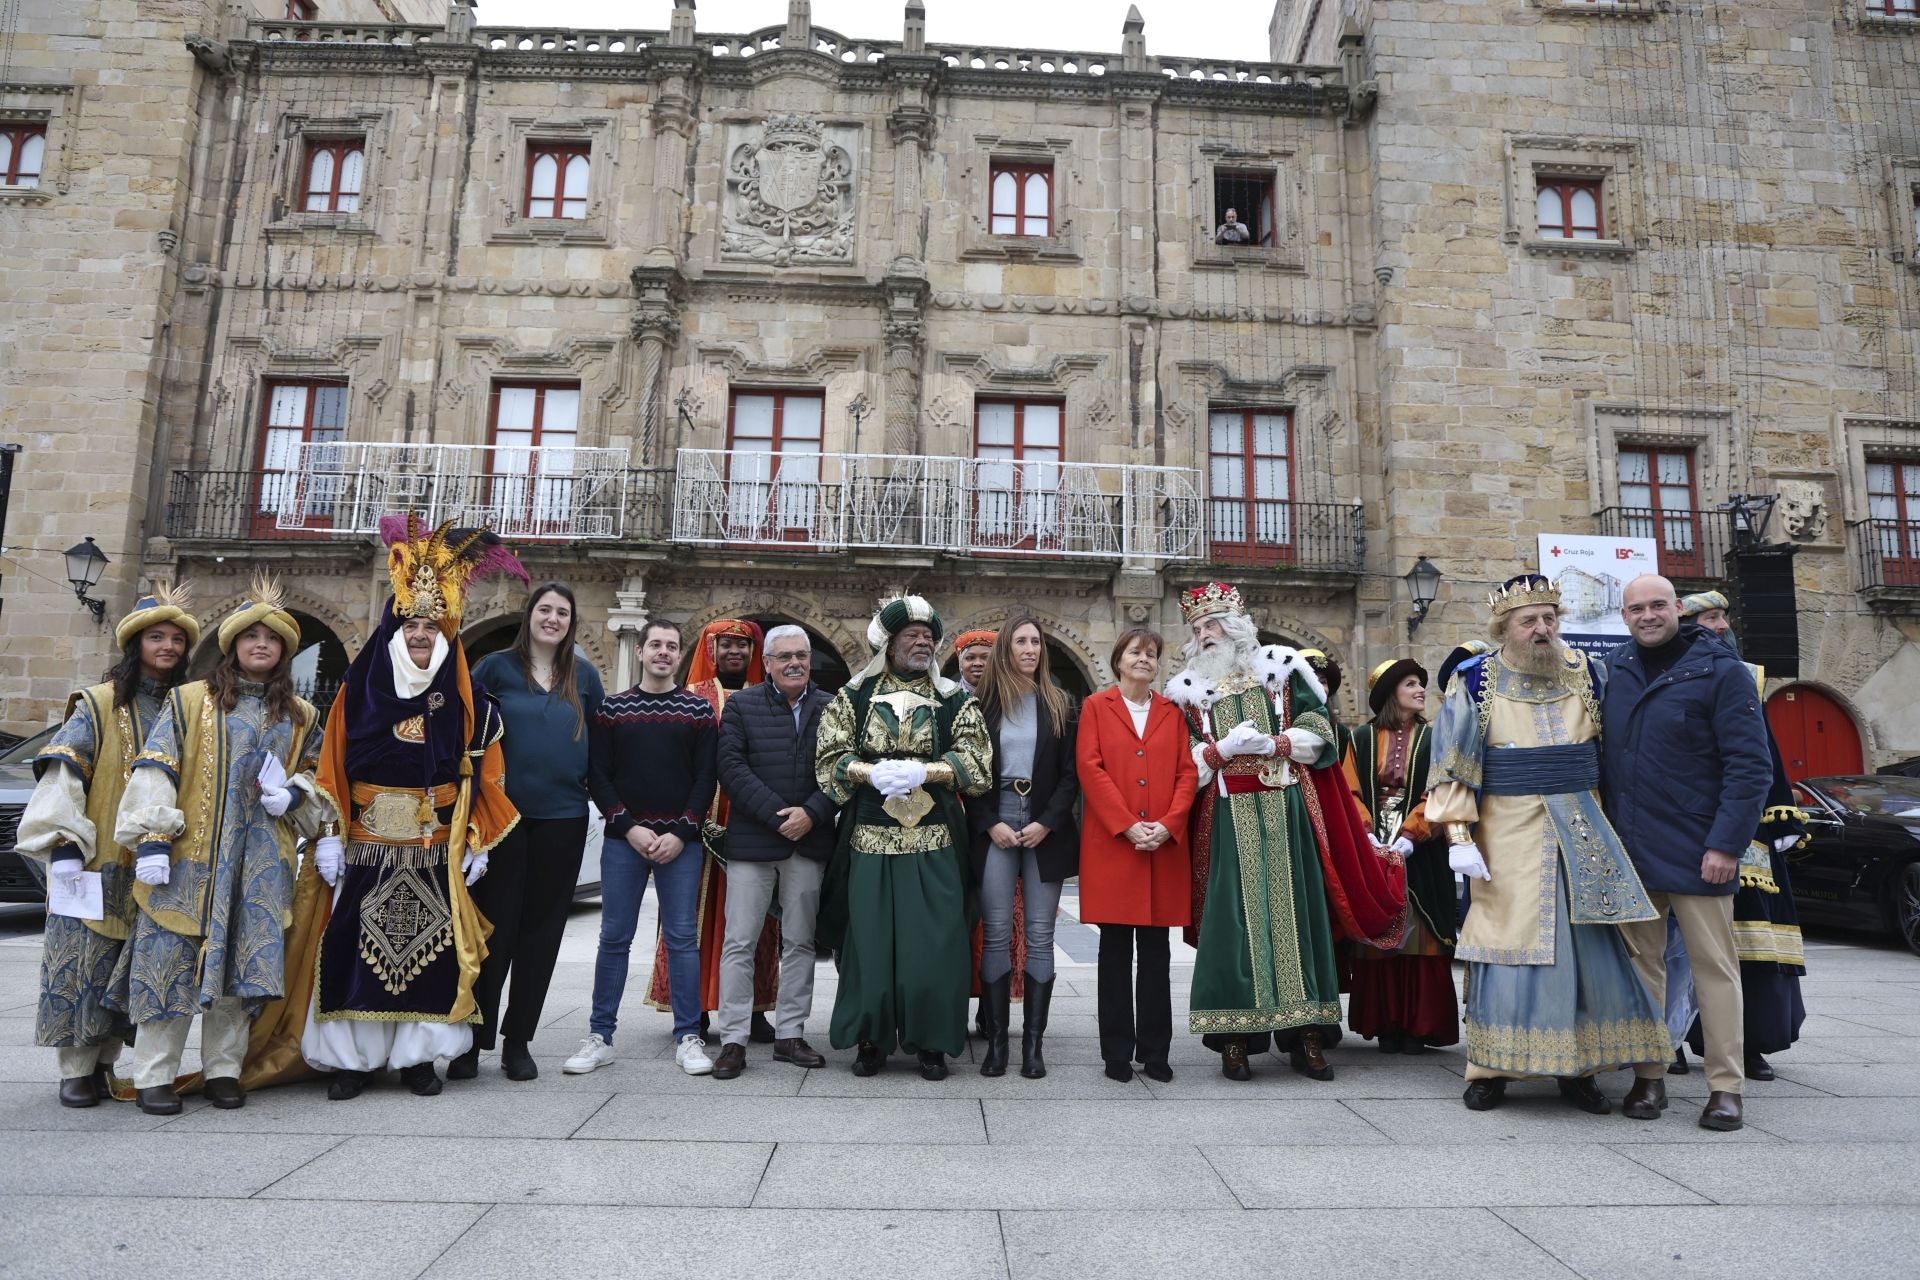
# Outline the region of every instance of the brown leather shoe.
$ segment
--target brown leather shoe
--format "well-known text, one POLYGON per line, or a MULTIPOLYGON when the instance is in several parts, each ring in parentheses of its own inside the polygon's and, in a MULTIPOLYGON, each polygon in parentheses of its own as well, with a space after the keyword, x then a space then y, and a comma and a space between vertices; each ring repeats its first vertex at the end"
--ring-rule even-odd
POLYGON ((1241 1039, 1235 1038, 1228 1041, 1222 1051, 1222 1069, 1224 1077, 1237 1081, 1249 1081, 1252 1077, 1245 1041, 1241 1039))
POLYGON ((1643 1120, 1655 1120, 1669 1106, 1663 1079, 1638 1078, 1623 1099, 1621 1107, 1622 1114, 1630 1119, 1643 1120))
POLYGON ((739 1077, 745 1069, 745 1045, 728 1043, 723 1045, 718 1056, 715 1060, 711 1074, 715 1080, 731 1080, 739 1077))
POLYGON ((772 1059, 810 1069, 822 1067, 826 1064, 825 1056, 815 1050, 802 1038, 775 1040, 772 1059))
POLYGON ((206 1078, 203 1088, 204 1095, 212 1106, 221 1109, 239 1109, 245 1105, 245 1096, 236 1077, 206 1078))
POLYGON ((1717 1090, 1711 1092, 1699 1120, 1700 1127, 1720 1131, 1735 1131, 1744 1127, 1742 1094, 1717 1090))
POLYGON ((152 1115, 176 1115, 182 1112, 182 1104, 172 1084, 165 1084, 149 1088, 137 1089, 136 1102, 142 1112, 152 1115))
POLYGON ((1289 1052, 1289 1062, 1294 1071, 1311 1079, 1326 1081, 1334 1078, 1334 1073, 1324 1056, 1320 1034, 1316 1029, 1302 1032, 1295 1047, 1289 1052))
POLYGON ((60 1103, 63 1107, 82 1108, 97 1106, 102 1099, 103 1091, 99 1088, 97 1071, 80 1077, 63 1078, 60 1082, 58 1094, 60 1103))

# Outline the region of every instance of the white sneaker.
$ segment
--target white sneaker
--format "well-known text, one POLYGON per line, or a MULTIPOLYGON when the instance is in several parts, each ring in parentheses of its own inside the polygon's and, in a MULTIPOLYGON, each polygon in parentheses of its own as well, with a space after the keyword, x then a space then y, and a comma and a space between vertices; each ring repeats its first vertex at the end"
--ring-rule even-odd
POLYGON ((713 1071, 713 1063, 706 1053, 702 1039, 698 1035, 690 1034, 681 1039, 676 1051, 676 1060, 687 1075, 707 1075, 713 1071))
POLYGON ((614 1061, 615 1055, 609 1042, 598 1033, 593 1033, 586 1038, 572 1056, 563 1063, 562 1071, 568 1074, 585 1074, 614 1061))

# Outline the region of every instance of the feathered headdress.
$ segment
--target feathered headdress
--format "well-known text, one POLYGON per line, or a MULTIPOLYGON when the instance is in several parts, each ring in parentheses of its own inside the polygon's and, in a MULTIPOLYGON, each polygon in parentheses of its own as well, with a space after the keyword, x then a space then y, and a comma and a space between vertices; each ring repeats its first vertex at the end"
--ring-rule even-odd
POLYGON ((287 647, 288 657, 299 650, 300 631, 297 621, 284 609, 282 588, 269 572, 261 571, 254 574, 249 598, 220 625, 217 635, 220 651, 224 654, 230 651, 236 638, 255 623, 264 623, 281 636, 287 647))
POLYGON ((425 618, 438 622, 444 634, 452 636, 463 613, 467 588, 472 582, 496 573, 506 573, 530 584, 529 574, 499 536, 485 529, 456 529, 450 520, 430 532, 425 523, 412 513, 385 515, 379 522, 380 536, 389 549, 389 571, 393 591, 395 615, 400 618, 425 618))
POLYGON ((202 624, 191 614, 191 583, 183 581, 176 585, 160 582, 156 583, 151 593, 137 601, 132 611, 116 625, 116 644, 123 648, 131 638, 158 624, 171 623, 180 627, 187 633, 189 647, 199 644, 202 624))

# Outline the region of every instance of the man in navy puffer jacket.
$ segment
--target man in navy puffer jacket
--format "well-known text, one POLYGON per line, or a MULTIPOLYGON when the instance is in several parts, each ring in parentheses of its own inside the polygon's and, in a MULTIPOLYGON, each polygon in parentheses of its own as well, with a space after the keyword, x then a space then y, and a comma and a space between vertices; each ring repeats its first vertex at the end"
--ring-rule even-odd
MULTIPOLYGON (((1763 813, 1772 776, 1765 724, 1755 682, 1732 649, 1691 621, 1682 623, 1672 582, 1645 574, 1626 587, 1622 615, 1634 638, 1610 652, 1603 705, 1602 796, 1606 812, 1661 916, 1656 920, 1621 926, 1656 1007, 1664 1000, 1666 915, 1671 910, 1693 959, 1705 1045, 1710 1096, 1700 1126, 1728 1131, 1742 1127, 1743 1011, 1732 911, 1739 857, 1763 813)), ((1665 1061, 1635 1065, 1636 1079, 1621 1108, 1632 1119, 1656 1119, 1665 1107, 1665 1061)))

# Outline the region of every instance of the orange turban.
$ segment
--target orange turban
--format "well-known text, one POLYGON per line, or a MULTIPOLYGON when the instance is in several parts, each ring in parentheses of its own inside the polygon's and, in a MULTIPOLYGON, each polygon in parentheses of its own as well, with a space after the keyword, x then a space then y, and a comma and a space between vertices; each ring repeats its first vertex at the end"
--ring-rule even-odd
POLYGON ((955 639, 953 651, 956 655, 975 645, 993 645, 997 639, 997 632, 990 629, 974 629, 963 632, 955 639))
POLYGON ((751 642, 751 654, 745 678, 747 684, 761 683, 765 678, 762 653, 764 633, 758 625, 750 621, 734 619, 720 619, 710 623, 703 629, 689 667, 686 683, 690 686, 717 678, 716 639, 723 636, 744 637, 751 642))

